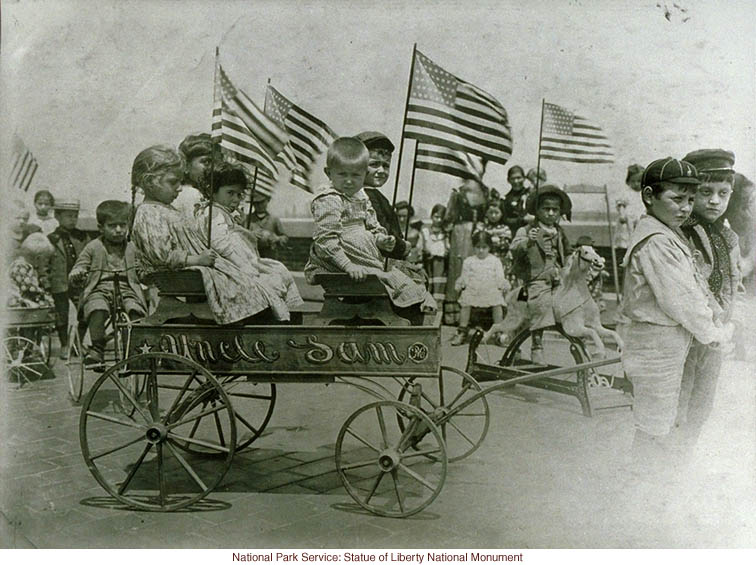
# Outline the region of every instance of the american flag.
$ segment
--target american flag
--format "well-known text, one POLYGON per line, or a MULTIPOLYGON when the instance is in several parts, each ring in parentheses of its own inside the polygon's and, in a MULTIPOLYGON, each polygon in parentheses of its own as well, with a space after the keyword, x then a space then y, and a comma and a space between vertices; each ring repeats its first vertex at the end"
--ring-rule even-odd
POLYGON ((288 135, 271 119, 241 90, 235 87, 221 66, 217 64, 215 95, 215 105, 213 113, 212 136, 220 139, 221 148, 229 155, 242 163, 258 167, 267 173, 267 178, 272 179, 271 187, 278 177, 279 171, 275 159, 288 143, 288 135))
POLYGON ((14 134, 12 141, 12 147, 11 164, 8 179, 8 183, 11 188, 28 191, 38 166, 37 160, 23 142, 20 137, 14 134))
POLYGON ((435 64, 427 57, 416 50, 404 136, 421 142, 449 147, 505 165, 512 153, 512 138, 506 110, 495 98, 477 87, 458 78, 435 64))
POLYGON ((278 157, 278 161, 291 171, 291 184, 312 193, 313 191, 307 178, 316 160, 337 137, 333 130, 324 122, 301 108, 286 98, 272 86, 268 85, 265 102, 265 113, 288 133, 289 142, 278 157))
POLYGON ((544 102, 542 135, 540 142, 540 158, 545 159, 583 163, 614 163, 614 158, 612 148, 602 129, 585 118, 574 114, 562 107, 554 104, 544 102))
POLYGON ((417 169, 421 169, 444 173, 460 178, 481 180, 485 167, 485 160, 476 155, 471 155, 458 150, 442 146, 418 143, 415 165, 417 169))

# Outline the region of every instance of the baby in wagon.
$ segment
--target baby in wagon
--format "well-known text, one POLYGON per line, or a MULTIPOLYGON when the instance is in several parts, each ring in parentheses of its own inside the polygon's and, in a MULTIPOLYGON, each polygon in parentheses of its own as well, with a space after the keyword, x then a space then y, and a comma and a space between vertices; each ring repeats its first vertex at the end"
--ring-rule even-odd
POLYGON ((369 152, 359 139, 346 137, 335 140, 328 150, 325 172, 332 183, 315 196, 311 204, 315 227, 309 260, 304 271, 309 283, 314 284, 315 276, 320 273, 345 272, 355 281, 362 281, 370 274, 376 275, 386 289, 391 302, 401 315, 416 322, 415 314, 436 311, 435 301, 425 287, 414 282, 406 275, 396 269, 384 271, 384 258, 380 251, 391 252, 397 241, 378 223, 375 212, 368 197, 362 189, 367 171, 369 152))

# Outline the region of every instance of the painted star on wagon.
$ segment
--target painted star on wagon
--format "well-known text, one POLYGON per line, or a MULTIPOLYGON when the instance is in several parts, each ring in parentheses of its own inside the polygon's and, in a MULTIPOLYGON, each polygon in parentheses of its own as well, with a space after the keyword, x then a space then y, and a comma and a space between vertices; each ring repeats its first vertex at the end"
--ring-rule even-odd
POLYGON ((141 354, 145 354, 151 352, 152 348, 152 346, 145 341, 147 340, 145 340, 142 346, 139 347, 138 350, 141 354))

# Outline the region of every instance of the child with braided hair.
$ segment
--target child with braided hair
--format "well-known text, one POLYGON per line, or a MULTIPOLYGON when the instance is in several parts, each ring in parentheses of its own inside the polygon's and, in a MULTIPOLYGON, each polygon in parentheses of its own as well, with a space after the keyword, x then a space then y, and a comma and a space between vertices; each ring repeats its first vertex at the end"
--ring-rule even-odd
POLYGON ((145 192, 145 201, 136 209, 132 229, 132 240, 137 248, 140 276, 154 272, 187 269, 198 270, 201 274, 209 306, 217 323, 226 324, 241 322, 268 309, 276 319, 288 321, 290 317, 285 291, 271 287, 253 266, 234 262, 235 257, 224 249, 208 248, 206 238, 194 220, 188 219, 170 205, 178 194, 184 170, 183 159, 172 147, 157 145, 144 150, 136 157, 132 169, 132 197, 138 187, 145 192))

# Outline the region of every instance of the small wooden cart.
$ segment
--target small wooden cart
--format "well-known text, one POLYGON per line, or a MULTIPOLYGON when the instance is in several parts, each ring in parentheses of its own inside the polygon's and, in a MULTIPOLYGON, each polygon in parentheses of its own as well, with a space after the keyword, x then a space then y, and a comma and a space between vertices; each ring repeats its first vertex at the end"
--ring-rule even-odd
POLYGON ((18 388, 37 380, 44 378, 49 373, 53 358, 51 354, 52 342, 52 337, 55 327, 55 316, 54 309, 49 307, 41 308, 11 308, 4 310, 2 315, 6 323, 6 335, 3 340, 3 360, 6 374, 11 382, 17 383, 18 388))
POLYGON ((154 276, 161 295, 158 310, 147 318, 130 325, 126 357, 108 368, 94 383, 83 402, 80 423, 80 438, 83 455, 96 480, 115 498, 132 507, 155 511, 175 510, 197 502, 220 484, 236 452, 251 445, 263 432, 274 410, 277 383, 348 383, 375 398, 348 415, 337 436, 335 450, 336 469, 349 495, 362 507, 377 515, 403 517, 420 512, 438 496, 445 480, 448 462, 464 458, 480 447, 489 427, 489 407, 478 383, 466 372, 441 365, 441 330, 438 316, 432 325, 413 326, 392 312, 384 288, 374 277, 358 285, 343 275, 326 276, 319 280, 326 290, 324 309, 310 325, 269 324, 219 327, 209 321, 201 280, 195 271, 154 276))

